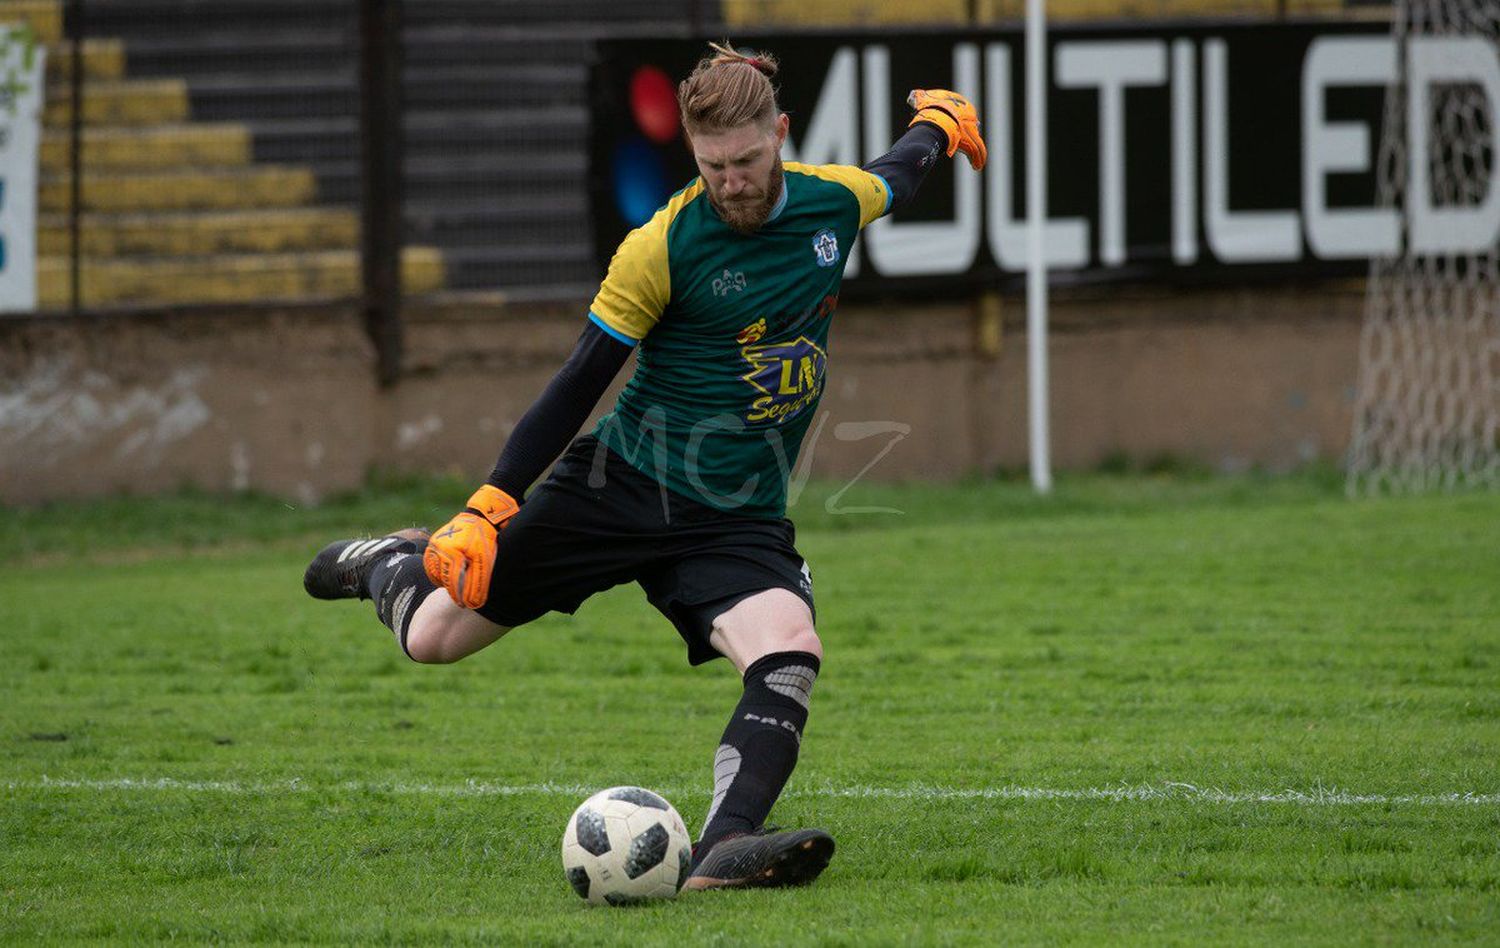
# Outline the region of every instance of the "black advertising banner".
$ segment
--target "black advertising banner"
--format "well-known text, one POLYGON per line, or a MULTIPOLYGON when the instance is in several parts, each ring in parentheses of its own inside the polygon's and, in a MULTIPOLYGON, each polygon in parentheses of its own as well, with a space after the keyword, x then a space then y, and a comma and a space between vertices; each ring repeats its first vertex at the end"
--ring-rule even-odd
MULTIPOLYGON (((1442 194, 1421 194, 1400 211, 1378 207, 1376 178, 1386 87, 1400 75, 1426 86, 1418 103, 1439 100, 1442 84, 1479 84, 1491 102, 1489 161, 1500 107, 1500 53, 1459 38, 1434 38, 1402 49, 1382 24, 1292 22, 1056 30, 1049 35, 1047 255, 1059 280, 1234 280, 1255 275, 1326 276, 1361 273, 1370 254, 1396 252, 1408 233, 1424 229, 1437 241, 1494 243, 1500 228, 1500 186, 1474 206, 1444 206, 1442 194)), ((886 150, 908 121, 905 93, 915 87, 958 88, 978 101, 990 154, 989 168, 976 175, 962 159, 935 167, 913 204, 866 230, 850 260, 848 288, 1019 286, 1026 266, 1024 43, 1020 29, 1000 32, 735 36, 736 45, 767 49, 780 58, 780 99, 793 124, 783 158, 811 163, 862 164, 886 150)), ((601 41, 593 79, 592 179, 597 256, 604 265, 621 238, 697 174, 677 120, 674 87, 706 50, 703 41, 601 41)))

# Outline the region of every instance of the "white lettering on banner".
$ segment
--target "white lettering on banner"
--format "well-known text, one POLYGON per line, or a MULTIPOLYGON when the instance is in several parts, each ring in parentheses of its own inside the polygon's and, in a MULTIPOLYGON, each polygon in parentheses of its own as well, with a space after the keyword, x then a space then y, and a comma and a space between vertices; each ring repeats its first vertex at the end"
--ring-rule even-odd
POLYGON ((1429 165, 1430 157, 1429 132, 1432 86, 1457 84, 1480 85, 1488 101, 1490 118, 1486 124, 1490 138, 1487 149, 1470 142, 1476 153, 1487 150, 1492 157, 1497 154, 1496 129, 1500 108, 1500 54, 1489 39, 1478 37, 1411 37, 1407 49, 1407 82, 1408 186, 1406 196, 1410 251, 1416 254, 1470 253, 1492 250, 1500 234, 1500 173, 1490 173, 1487 192, 1481 204, 1440 208, 1433 205, 1429 165))
POLYGON ((26 25, 0 24, 0 311, 35 311, 37 304, 36 269, 36 231, 38 168, 45 55, 32 30, 26 25))
MULTIPOLYGON (((858 56, 852 47, 840 47, 835 53, 831 61, 801 147, 797 147, 789 135, 783 147, 783 160, 814 164, 834 163, 848 165, 859 165, 859 133, 857 104, 858 100, 858 56)), ((852 278, 860 274, 860 257, 852 247, 848 254, 845 275, 852 278)))
POLYGON ((1204 52, 1204 106, 1207 142, 1204 158, 1207 209, 1206 224, 1208 242, 1215 255, 1223 262, 1275 262, 1297 260, 1301 255, 1300 227, 1297 214, 1292 212, 1232 212, 1229 207, 1227 50, 1225 40, 1216 38, 1206 41, 1204 52))
MULTIPOLYGON (((1180 266, 1206 258, 1227 264, 1356 259, 1399 251, 1403 222, 1400 207, 1329 207, 1329 176, 1372 174, 1376 119, 1330 121, 1326 105, 1329 89, 1386 87, 1397 79, 1398 46, 1392 38, 1371 33, 1314 37, 1302 62, 1300 81, 1300 131, 1300 207, 1236 210, 1231 207, 1229 47, 1226 37, 1059 41, 1054 50, 1057 87, 1098 90, 1098 263, 1118 267, 1129 257, 1127 149, 1162 145, 1127 141, 1126 90, 1166 86, 1170 104, 1171 257, 1180 266)), ((867 264, 884 276, 952 274, 969 270, 985 245, 1002 270, 1024 271, 1028 254, 1027 228, 1014 176, 1020 170, 1015 131, 1012 43, 1000 39, 984 46, 961 41, 952 45, 952 88, 981 90, 990 163, 981 181, 964 160, 953 161, 954 205, 952 218, 940 221, 878 221, 866 231, 867 264)), ((1479 86, 1493 116, 1500 113, 1500 52, 1484 39, 1438 36, 1410 38, 1407 49, 1409 183, 1404 211, 1410 249, 1416 253, 1466 253, 1493 247, 1500 235, 1500 174, 1475 204, 1441 205, 1431 182, 1431 102, 1434 86, 1479 86)), ((786 156, 812 163, 853 163, 882 153, 892 140, 895 105, 905 90, 891 88, 891 44, 838 47, 800 141, 787 140, 786 156)), ((1082 216, 1047 219, 1044 251, 1049 269, 1068 270, 1091 265, 1092 222, 1082 216)), ((1488 154, 1497 152, 1496 121, 1478 124, 1491 140, 1471 144, 1488 154)), ((1242 160, 1235 173, 1252 176, 1268 172, 1242 160)), ((848 275, 857 274, 858 256, 850 255, 848 275)))
POLYGON ((1165 43, 1160 41, 1135 41, 1131 42, 1059 42, 1056 51, 1056 84, 1061 88, 1092 88, 1098 90, 1099 136, 1099 185, 1100 259, 1105 266, 1118 266, 1126 260, 1125 221, 1125 165, 1124 90, 1129 87, 1163 85, 1167 80, 1165 43))
MULTIPOLYGON (((954 177, 954 219, 950 222, 918 222, 898 223, 885 216, 865 230, 865 249, 873 265, 881 274, 893 276, 963 273, 971 268, 977 256, 982 238, 979 201, 980 189, 979 175, 961 158, 951 163, 954 177)), ((892 140, 890 122, 892 102, 897 101, 890 86, 889 47, 881 43, 864 48, 864 128, 867 157, 873 158, 885 152, 892 140)), ((979 51, 973 43, 957 43, 953 49, 953 89, 976 89, 979 84, 979 51)))
MULTIPOLYGON (((987 205, 987 235, 991 251, 1001 268, 1019 271, 1026 270, 1028 255, 1027 223, 1017 215, 1018 200, 1013 199, 1013 158, 1021 153, 1012 146, 1011 51, 1004 43, 990 44, 985 53, 985 118, 983 127, 988 146, 989 160, 984 174, 987 205)), ((1056 269, 1080 268, 1088 264, 1089 224, 1081 218, 1047 219, 1044 226, 1044 249, 1047 266, 1056 269)))
POLYGON ((1394 209, 1334 209, 1327 206, 1326 175, 1339 172, 1367 172, 1371 166, 1371 137, 1366 123, 1327 122, 1324 96, 1328 88, 1346 86, 1386 86, 1395 79, 1397 45, 1390 37, 1319 37, 1312 42, 1304 61, 1302 80, 1302 206, 1308 244, 1316 255, 1326 260, 1395 254, 1400 246, 1400 218, 1394 209))
POLYGON ((1172 240, 1174 261, 1180 265, 1190 265, 1198 259, 1198 214, 1196 161, 1197 147, 1197 131, 1195 51, 1191 40, 1180 39, 1173 42, 1172 59, 1172 159, 1173 203, 1172 240))

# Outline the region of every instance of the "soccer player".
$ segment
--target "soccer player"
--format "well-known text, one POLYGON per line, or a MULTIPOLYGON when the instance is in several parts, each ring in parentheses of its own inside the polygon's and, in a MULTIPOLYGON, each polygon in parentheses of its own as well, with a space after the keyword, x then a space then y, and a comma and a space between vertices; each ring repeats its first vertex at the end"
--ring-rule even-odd
POLYGON ((775 101, 775 59, 716 45, 677 90, 682 119, 700 175, 620 243, 575 349, 510 435, 490 476, 455 517, 429 537, 422 529, 331 544, 316 556, 305 575, 306 590, 317 598, 369 598, 409 658, 424 663, 456 662, 551 610, 572 614, 593 593, 634 580, 684 639, 692 665, 726 656, 742 676, 744 691, 713 756, 713 794, 685 887, 798 885, 813 881, 833 856, 834 840, 820 829, 767 832, 764 822, 795 766, 823 651, 816 629, 812 581, 785 514, 787 480, 826 383, 826 343, 849 249, 861 229, 909 200, 938 156, 962 151, 977 171, 987 160, 976 110, 963 96, 942 89, 911 92, 912 124, 888 152, 862 168, 781 162, 789 121, 775 101), (633 351, 637 367, 613 409, 588 436, 573 438, 633 351), (562 453, 550 476, 521 502, 525 490, 562 453))

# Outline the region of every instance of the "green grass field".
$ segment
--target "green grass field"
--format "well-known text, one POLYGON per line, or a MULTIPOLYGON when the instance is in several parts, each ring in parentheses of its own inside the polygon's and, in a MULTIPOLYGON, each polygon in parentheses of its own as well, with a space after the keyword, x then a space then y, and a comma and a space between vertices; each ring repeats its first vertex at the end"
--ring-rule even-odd
POLYGON ((679 639, 632 586, 595 598, 574 618, 549 617, 454 667, 407 663, 366 603, 315 603, 299 587, 304 562, 327 538, 443 519, 466 492, 460 484, 396 484, 307 512, 267 499, 130 501, 0 514, 0 691, 0 941, 210 941, 591 944, 1500 943, 1500 495, 1347 501, 1328 478, 1089 477, 1063 481, 1051 500, 1006 482, 959 488, 854 488, 843 504, 902 508, 904 515, 829 514, 815 488, 793 510, 817 587, 826 658, 798 771, 772 820, 827 827, 841 846, 830 871, 808 890, 702 893, 637 910, 590 909, 571 892, 561 874, 557 845, 568 813, 592 789, 628 782, 661 789, 696 829, 708 802, 712 751, 739 689, 727 662, 689 669, 679 639))

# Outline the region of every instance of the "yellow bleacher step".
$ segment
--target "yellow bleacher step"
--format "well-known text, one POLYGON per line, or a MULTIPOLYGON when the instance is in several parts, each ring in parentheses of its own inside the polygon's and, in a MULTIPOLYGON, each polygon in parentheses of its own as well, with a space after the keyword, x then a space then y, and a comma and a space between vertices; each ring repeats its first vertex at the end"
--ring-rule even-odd
MULTIPOLYGON (((212 166, 242 166, 250 163, 253 157, 250 132, 245 126, 234 123, 92 128, 84 128, 81 154, 86 170, 138 170, 212 166)), ((72 167, 71 140, 68 128, 53 129, 44 132, 41 150, 41 164, 44 172, 67 172, 72 167)))
POLYGON ((63 19, 62 4, 56 0, 0 0, 0 23, 28 23, 36 33, 39 41, 49 44, 58 41, 63 33, 63 19))
MULTIPOLYGON (((312 170, 292 167, 262 166, 244 169, 210 169, 131 174, 85 173, 82 185, 83 210, 116 213, 202 209, 241 209, 302 206, 311 203, 316 195, 316 181, 312 170)), ((44 174, 39 186, 39 210, 44 213, 68 213, 71 203, 71 174, 44 174)))
MULTIPOLYGON (((185 256, 252 253, 283 253, 302 250, 345 249, 355 246, 359 236, 359 218, 354 210, 339 208, 302 208, 292 209, 190 213, 110 215, 86 214, 80 223, 81 241, 86 258, 133 256, 185 256)), ((39 219, 38 252, 41 256, 68 256, 72 243, 67 215, 52 214, 39 219)))
MULTIPOLYGON (((145 125, 184 122, 189 116, 189 103, 187 83, 179 79, 155 79, 100 82, 85 82, 83 92, 83 119, 85 123, 95 125, 145 125)), ((48 87, 42 124, 50 127, 67 126, 71 121, 71 83, 56 83, 48 87)))
POLYGON ((732 27, 787 24, 812 26, 831 25, 851 26, 901 24, 962 24, 968 21, 970 0, 822 0, 723 0, 722 11, 725 23, 732 27))
MULTIPOLYGON (((1284 14, 1334 14, 1344 10, 1344 0, 1047 0, 1047 16, 1049 20, 1062 21, 1097 19, 1167 19, 1215 16, 1257 16, 1274 18, 1284 14)), ((975 17, 981 22, 1024 19, 1027 0, 978 0, 975 17)))
MULTIPOLYGON (((83 45, 83 72, 87 81, 106 81, 123 79, 125 71, 125 46, 121 40, 107 39, 86 39, 83 45)), ((71 41, 64 40, 48 46, 47 53, 46 71, 48 84, 65 83, 71 78, 73 65, 71 41)))
MULTIPOLYGON (((1027 0, 723 0, 722 11, 726 25, 734 28, 783 25, 806 26, 861 26, 902 24, 955 25, 1024 19, 1027 0)), ((1331 14, 1345 10, 1343 0, 1135 0, 1048 0, 1046 12, 1049 20, 1108 19, 1140 19, 1249 14, 1276 17, 1284 12, 1295 14, 1331 14)))
MULTIPOLYGON (((104 261, 86 261, 79 276, 84 306, 116 304, 233 303, 279 300, 352 297, 359 291, 361 278, 359 254, 352 250, 294 254, 226 256, 201 258, 123 259, 104 261)), ((402 271, 403 287, 407 293, 422 293, 442 288, 445 270, 439 250, 412 246, 403 251, 402 271)), ((39 302, 46 309, 70 306, 71 274, 67 257, 42 257, 37 268, 39 302)))

